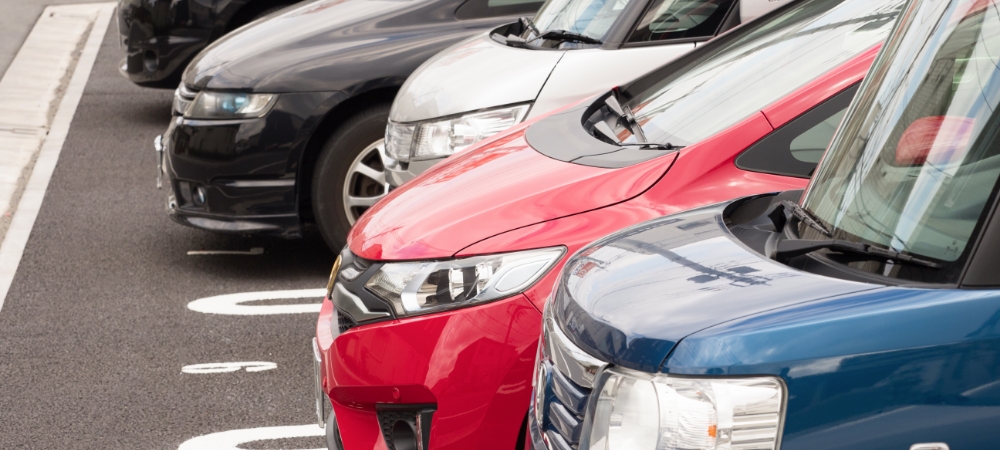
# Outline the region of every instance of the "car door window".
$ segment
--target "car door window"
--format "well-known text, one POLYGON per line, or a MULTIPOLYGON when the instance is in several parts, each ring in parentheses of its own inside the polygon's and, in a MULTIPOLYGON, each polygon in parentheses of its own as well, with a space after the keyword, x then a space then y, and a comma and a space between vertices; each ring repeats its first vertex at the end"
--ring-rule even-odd
POLYGON ((854 96, 858 89, 858 85, 854 85, 778 129, 742 153, 736 160, 736 165, 745 170, 805 178, 809 178, 823 155, 854 96))
POLYGON ((710 38, 714 36, 734 5, 735 0, 655 0, 649 7, 628 39, 629 43, 645 42, 689 38, 710 38))
POLYGON ((539 0, 468 0, 459 7, 455 14, 457 19, 472 19, 505 16, 515 16, 522 15, 531 16, 535 14, 541 6, 543 2, 539 0))

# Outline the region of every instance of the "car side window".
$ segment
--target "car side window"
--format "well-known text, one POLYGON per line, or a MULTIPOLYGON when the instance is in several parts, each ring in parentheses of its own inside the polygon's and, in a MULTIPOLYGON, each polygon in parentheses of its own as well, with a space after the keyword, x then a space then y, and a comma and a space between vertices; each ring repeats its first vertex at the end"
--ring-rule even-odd
POLYGON ((736 165, 744 170, 805 178, 809 178, 822 157, 854 96, 860 86, 857 84, 841 92, 786 124, 746 150, 736 158, 736 165))
POLYGON ((655 0, 651 4, 631 34, 627 42, 632 43, 647 42, 691 38, 711 38, 716 34, 735 3, 735 0, 655 0))
POLYGON ((530 16, 536 13, 541 6, 543 2, 539 0, 468 0, 459 7, 455 12, 456 18, 461 20, 505 16, 516 16, 523 15, 530 16))

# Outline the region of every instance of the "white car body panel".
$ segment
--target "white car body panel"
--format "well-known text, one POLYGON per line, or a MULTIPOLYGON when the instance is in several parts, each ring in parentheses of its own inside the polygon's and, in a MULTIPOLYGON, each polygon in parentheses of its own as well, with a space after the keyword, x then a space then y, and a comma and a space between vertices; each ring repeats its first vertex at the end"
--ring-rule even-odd
POLYGON ((684 43, 619 49, 615 50, 589 49, 568 51, 562 58, 553 70, 529 113, 529 118, 544 114, 552 110, 578 100, 607 91, 614 87, 628 82, 657 68, 695 48, 694 43, 684 43))
POLYGON ((531 50, 506 46, 492 40, 487 32, 457 44, 441 52, 420 66, 406 81, 397 95, 390 112, 390 120, 403 123, 419 121, 511 104, 531 102, 536 98, 552 71, 566 50, 531 50))

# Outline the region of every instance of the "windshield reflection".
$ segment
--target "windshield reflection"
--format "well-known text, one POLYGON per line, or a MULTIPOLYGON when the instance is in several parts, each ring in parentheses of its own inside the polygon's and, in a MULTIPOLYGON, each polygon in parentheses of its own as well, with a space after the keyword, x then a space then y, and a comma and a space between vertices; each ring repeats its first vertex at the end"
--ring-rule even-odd
MULTIPOLYGON (((825 73, 875 47, 885 39, 904 0, 816 0, 802 3, 789 9, 782 15, 743 31, 741 36, 691 62, 673 74, 653 73, 650 77, 661 77, 653 85, 638 92, 630 104, 650 141, 685 146, 694 144, 747 118, 825 73)), ((639 80, 635 86, 641 86, 647 81, 639 80)), ((634 137, 628 137, 628 142, 634 142, 634 137)))
MULTIPOLYGON (((836 237, 880 245, 890 249, 961 265, 1000 174, 1000 149, 996 137, 998 116, 994 112, 1000 100, 1000 15, 996 0, 954 0, 913 3, 911 18, 922 17, 926 20, 905 20, 878 66, 872 68, 870 84, 860 94, 807 194, 804 206, 833 228, 836 237)), ((890 275, 899 274, 899 270, 868 261, 856 266, 890 275)), ((957 274, 946 270, 939 278, 949 279, 957 274)))

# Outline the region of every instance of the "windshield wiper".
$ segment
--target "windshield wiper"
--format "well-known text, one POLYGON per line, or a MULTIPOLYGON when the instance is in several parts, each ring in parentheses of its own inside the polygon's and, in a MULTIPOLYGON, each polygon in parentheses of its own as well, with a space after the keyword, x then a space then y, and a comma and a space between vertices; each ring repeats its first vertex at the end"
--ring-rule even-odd
POLYGON ((837 239, 819 240, 784 239, 778 242, 772 257, 778 261, 787 261, 792 258, 814 252, 823 249, 827 249, 841 252, 874 257, 933 268, 941 268, 940 264, 903 254, 893 250, 870 245, 837 239))
POLYGON ((541 39, 564 41, 575 41, 587 44, 591 44, 600 45, 604 43, 600 40, 588 36, 567 30, 551 30, 539 35, 540 40, 541 39))
POLYGON ((781 203, 785 211, 795 217, 801 222, 825 235, 825 236, 832 237, 832 233, 823 226, 813 214, 805 209, 797 203, 787 200, 783 200, 781 203))
POLYGON ((536 36, 540 36, 542 34, 534 23, 532 19, 525 16, 521 16, 519 20, 524 28, 533 32, 536 36))
MULTIPOLYGON (((510 34, 503 38, 505 45, 520 48, 528 48, 528 40, 520 35, 516 35, 510 34)), ((520 17, 519 21, 523 29, 521 33, 523 34, 527 31, 533 33, 538 37, 541 33, 530 18, 526 17, 520 17)))
POLYGON ((617 88, 612 90, 612 94, 605 99, 605 104, 611 112, 615 114, 621 123, 636 137, 637 143, 625 143, 620 141, 612 128, 605 121, 598 121, 594 126, 595 130, 616 145, 627 147, 638 147, 642 149, 659 150, 678 150, 685 147, 667 143, 653 143, 648 141, 632 110, 626 105, 621 105, 618 99, 618 93, 617 88))

